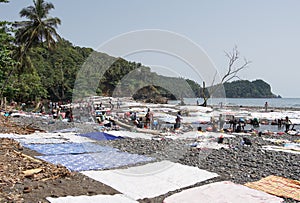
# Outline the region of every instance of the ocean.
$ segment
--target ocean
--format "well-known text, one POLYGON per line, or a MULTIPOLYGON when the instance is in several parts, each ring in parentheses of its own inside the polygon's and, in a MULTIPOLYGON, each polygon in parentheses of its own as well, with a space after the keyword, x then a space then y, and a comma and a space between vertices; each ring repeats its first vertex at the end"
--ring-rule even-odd
MULTIPOLYGON (((275 107, 286 108, 300 108, 300 98, 210 98, 208 101, 208 105, 214 105, 212 106, 222 105, 220 104, 227 106, 249 106, 260 107, 264 108, 265 102, 269 102, 268 103, 269 108, 275 107)), ((184 98, 184 103, 187 104, 192 105, 196 105, 197 103, 197 98, 184 98)), ((169 101, 170 104, 175 104, 181 102, 179 101, 169 101)), ((203 98, 199 98, 198 100, 200 104, 203 102, 203 98)))

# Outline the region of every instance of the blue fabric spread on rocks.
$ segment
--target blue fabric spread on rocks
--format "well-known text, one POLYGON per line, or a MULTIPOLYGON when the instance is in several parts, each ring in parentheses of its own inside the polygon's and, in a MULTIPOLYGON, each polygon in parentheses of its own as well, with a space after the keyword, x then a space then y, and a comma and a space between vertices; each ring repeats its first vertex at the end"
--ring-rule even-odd
POLYGON ((109 151, 105 152, 94 153, 78 154, 72 154, 58 155, 38 156, 36 157, 54 164, 60 164, 65 166, 72 171, 81 171, 92 170, 109 169, 124 166, 145 162, 153 161, 154 158, 136 154, 132 154, 124 152, 116 151, 109 151))
POLYGON ((123 139, 123 137, 117 136, 119 137, 115 136, 114 136, 104 132, 89 132, 91 133, 81 134, 79 135, 85 137, 92 139, 100 141, 103 140, 108 140, 123 139))
POLYGON ((106 146, 102 146, 98 144, 94 143, 87 142, 85 143, 68 143, 48 144, 24 144, 23 146, 36 151, 43 154, 48 155, 70 154, 94 153, 97 152, 104 152, 117 151, 117 149, 110 147, 106 146))

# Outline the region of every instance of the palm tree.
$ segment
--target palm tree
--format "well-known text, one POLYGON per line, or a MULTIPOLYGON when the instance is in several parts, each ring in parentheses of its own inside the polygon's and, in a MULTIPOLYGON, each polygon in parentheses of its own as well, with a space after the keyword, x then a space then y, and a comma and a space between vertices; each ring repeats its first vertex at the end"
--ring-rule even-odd
POLYGON ((54 47, 55 43, 55 39, 60 39, 60 37, 56 31, 57 26, 62 23, 58 17, 53 18, 49 18, 48 15, 50 10, 54 8, 53 4, 46 2, 43 0, 33 0, 34 6, 29 6, 25 8, 20 11, 20 16, 28 19, 27 21, 15 22, 14 25, 18 29, 16 33, 16 40, 17 44, 25 44, 25 50, 26 52, 29 48, 38 44, 46 42, 49 49, 50 48, 54 47))
POLYGON ((16 43, 19 47, 17 51, 16 51, 18 56, 15 60, 19 63, 16 67, 11 69, 6 79, 1 88, 0 95, 2 97, 7 84, 14 71, 18 70, 18 74, 21 74, 19 69, 24 70, 24 65, 27 65, 29 52, 31 47, 35 46, 39 44, 46 42, 49 49, 53 48, 57 39, 60 39, 60 37, 56 31, 57 26, 62 23, 58 17, 52 18, 48 18, 49 10, 54 9, 54 5, 43 0, 33 0, 34 6, 29 6, 25 8, 20 11, 20 16, 29 19, 26 21, 16 22, 12 24, 17 30, 15 35, 16 43))

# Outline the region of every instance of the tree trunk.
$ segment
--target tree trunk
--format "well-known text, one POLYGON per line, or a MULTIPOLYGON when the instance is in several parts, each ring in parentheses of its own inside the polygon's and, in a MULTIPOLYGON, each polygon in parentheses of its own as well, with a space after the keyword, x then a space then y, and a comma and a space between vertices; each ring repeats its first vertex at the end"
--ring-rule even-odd
POLYGON ((200 106, 208 107, 207 106, 207 102, 208 98, 205 93, 205 88, 206 90, 205 83, 203 80, 203 84, 202 93, 204 101, 200 106))
POLYGON ((199 106, 207 107, 207 102, 208 98, 204 98, 204 102, 199 106))

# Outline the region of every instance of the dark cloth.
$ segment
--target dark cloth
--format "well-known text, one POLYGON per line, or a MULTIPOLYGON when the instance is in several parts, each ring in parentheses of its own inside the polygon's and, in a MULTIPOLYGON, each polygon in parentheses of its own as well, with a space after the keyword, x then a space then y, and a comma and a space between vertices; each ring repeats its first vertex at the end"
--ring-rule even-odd
POLYGON ((252 145, 251 141, 249 141, 251 140, 247 138, 243 138, 244 144, 247 145, 252 145))

